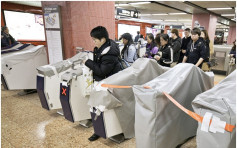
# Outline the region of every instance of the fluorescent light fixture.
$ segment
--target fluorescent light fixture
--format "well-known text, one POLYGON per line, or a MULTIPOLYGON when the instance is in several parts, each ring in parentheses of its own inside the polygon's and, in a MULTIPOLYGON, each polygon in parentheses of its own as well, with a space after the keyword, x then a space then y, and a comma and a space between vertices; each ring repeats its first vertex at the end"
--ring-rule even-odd
POLYGON ((181 21, 193 21, 191 20, 187 20, 189 19, 185 20, 178 20, 181 21))
POLYGON ((173 21, 178 21, 176 20, 163 20, 168 22, 173 21))
POLYGON ((188 13, 169 13, 169 15, 183 15, 188 13))
POLYGON ((140 14, 140 16, 150 16, 152 14, 140 14))
POLYGON ((161 13, 159 14, 151 14, 154 15, 169 15, 166 13, 161 13))
POLYGON ((162 20, 150 20, 153 21, 164 21, 162 20))
POLYGON ((225 7, 227 8, 205 8, 208 10, 228 10, 233 8, 229 8, 225 7))
POLYGON ((236 19, 232 19, 230 20, 236 21, 236 19))
POLYGON ((121 6, 129 6, 129 4, 115 4, 116 7, 121 6))
POLYGON ((144 4, 148 4, 152 2, 137 2, 135 3, 128 3, 131 5, 135 5, 144 4))
POLYGON ((235 16, 235 14, 221 14, 221 16, 235 16))

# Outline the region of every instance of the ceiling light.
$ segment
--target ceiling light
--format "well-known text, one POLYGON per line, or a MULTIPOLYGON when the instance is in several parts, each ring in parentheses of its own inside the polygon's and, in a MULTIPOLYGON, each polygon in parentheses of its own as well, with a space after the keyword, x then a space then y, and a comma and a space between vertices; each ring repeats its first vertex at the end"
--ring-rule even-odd
POLYGON ((208 10, 226 10, 231 9, 233 8, 205 8, 208 10))
POLYGON ((151 14, 154 15, 169 15, 166 13, 161 13, 159 14, 151 14))
POLYGON ((139 14, 142 16, 150 16, 152 14, 139 14))
POLYGON ((173 21, 178 21, 176 20, 163 20, 168 22, 173 21))
POLYGON ((129 6, 129 4, 115 4, 116 7, 121 6, 129 6))
POLYGON ((181 21, 193 21, 191 20, 178 20, 181 21))
POLYGON ((162 20, 150 20, 153 21, 164 21, 162 20))
POLYGON ((135 5, 144 4, 148 4, 152 2, 137 2, 135 3, 128 3, 131 5, 135 5))
POLYGON ((169 13, 169 15, 183 15, 188 13, 169 13))
POLYGON ((221 16, 235 16, 235 14, 221 14, 221 16))

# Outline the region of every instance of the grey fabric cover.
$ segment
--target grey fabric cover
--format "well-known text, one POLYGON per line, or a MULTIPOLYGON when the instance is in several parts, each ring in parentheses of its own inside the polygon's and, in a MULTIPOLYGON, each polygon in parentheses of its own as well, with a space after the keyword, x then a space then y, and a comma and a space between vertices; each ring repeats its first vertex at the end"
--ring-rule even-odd
MULTIPOLYGON (((88 54, 92 54, 93 53, 84 52, 80 52, 74 56, 73 57, 66 60, 65 60, 52 64, 49 65, 52 66, 56 68, 57 73, 59 73, 67 70, 72 67, 73 63, 78 64, 84 60, 88 57, 88 54)), ((52 68, 46 66, 42 66, 37 68, 39 74, 40 74, 51 77, 51 76, 55 75, 55 74, 52 68)))
POLYGON ((74 77, 72 76, 77 76, 75 77, 82 75, 83 71, 82 68, 78 68, 78 69, 73 70, 75 69, 73 69, 69 71, 68 71, 61 76, 61 80, 64 81, 68 82, 74 77))
POLYGON ((23 50, 18 52, 9 53, 2 55, 1 56, 1 62, 2 70, 2 74, 7 71, 8 71, 9 67, 13 67, 12 66, 25 61, 31 59, 32 59, 37 56, 41 54, 46 54, 45 48, 44 45, 39 45, 37 46, 31 45, 29 46, 23 50), (7 67, 5 66, 8 65, 7 67))
MULTIPOLYGON (((233 125, 236 125, 236 71, 234 71, 227 77, 213 88, 199 95, 193 100, 192 105, 196 113, 202 116, 204 116, 206 112, 210 112, 211 113, 217 117, 221 119, 220 120, 233 125)), ((226 132, 222 133, 218 133, 220 132, 214 133, 201 131, 201 123, 199 123, 198 127, 196 140, 197 142, 197 147, 200 148, 235 148, 236 146, 236 128, 231 132, 224 131, 226 132)))
MULTIPOLYGON (((104 105, 106 109, 110 109, 114 108, 114 110, 117 116, 121 126, 123 132, 125 136, 125 138, 133 138, 134 136, 134 131, 135 109, 135 100, 132 88, 119 89, 115 88, 117 89, 109 89, 110 92, 102 90, 101 91, 97 91, 93 90, 90 96, 89 102, 88 103, 91 107, 95 107, 100 105, 104 105), (116 107, 119 106, 121 107, 116 107)), ((161 66, 154 60, 149 59, 145 58, 140 58, 134 62, 132 66, 109 77, 103 80, 102 80, 105 84, 122 85, 129 85, 127 86, 136 85, 140 85, 145 83, 151 80, 160 75, 166 71, 170 69, 169 68, 161 66)))
POLYGON ((168 71, 142 86, 137 85, 132 87, 133 89, 136 101, 135 112, 135 126, 136 148, 174 148, 188 138, 195 135, 197 129, 198 123, 177 107, 163 94, 163 91, 169 94, 182 105, 187 109, 192 110, 191 103, 196 96, 201 93, 213 87, 213 77, 209 76, 196 66, 192 64, 182 63, 177 65, 168 71), (153 89, 146 89, 142 87, 144 86, 149 86, 153 89))

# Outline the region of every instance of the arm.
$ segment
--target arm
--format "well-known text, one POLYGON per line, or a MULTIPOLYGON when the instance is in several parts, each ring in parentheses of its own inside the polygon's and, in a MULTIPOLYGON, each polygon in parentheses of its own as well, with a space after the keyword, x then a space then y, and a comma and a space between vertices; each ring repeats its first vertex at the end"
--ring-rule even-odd
POLYGON ((202 58, 201 57, 195 65, 198 67, 201 63, 202 63, 204 59, 202 58))
POLYGON ((167 59, 161 58, 162 61, 166 64, 172 64, 173 62, 173 49, 171 48, 169 48, 169 59, 167 59))
POLYGON ((173 48, 173 52, 176 53, 178 53, 179 52, 181 48, 181 44, 177 41, 175 43, 174 41, 172 48, 173 48))
POLYGON ((182 63, 186 63, 187 60, 187 56, 184 56, 182 63))
POLYGON ((136 53, 136 51, 135 46, 131 45, 130 44, 128 51, 128 53, 127 62, 132 63, 134 62, 134 56, 136 53))
POLYGON ((101 60, 102 61, 101 63, 97 63, 89 59, 85 62, 85 65, 91 69, 95 74, 101 77, 104 77, 111 73, 112 69, 113 70, 115 63, 114 57, 106 55, 104 55, 101 60))

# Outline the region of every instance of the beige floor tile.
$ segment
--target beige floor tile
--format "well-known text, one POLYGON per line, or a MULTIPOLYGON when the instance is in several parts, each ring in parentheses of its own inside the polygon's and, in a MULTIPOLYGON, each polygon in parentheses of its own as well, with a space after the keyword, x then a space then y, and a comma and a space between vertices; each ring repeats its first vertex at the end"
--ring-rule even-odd
POLYGON ((14 146, 10 145, 12 144, 8 142, 5 138, 1 137, 1 147, 4 148, 14 148, 14 146))

